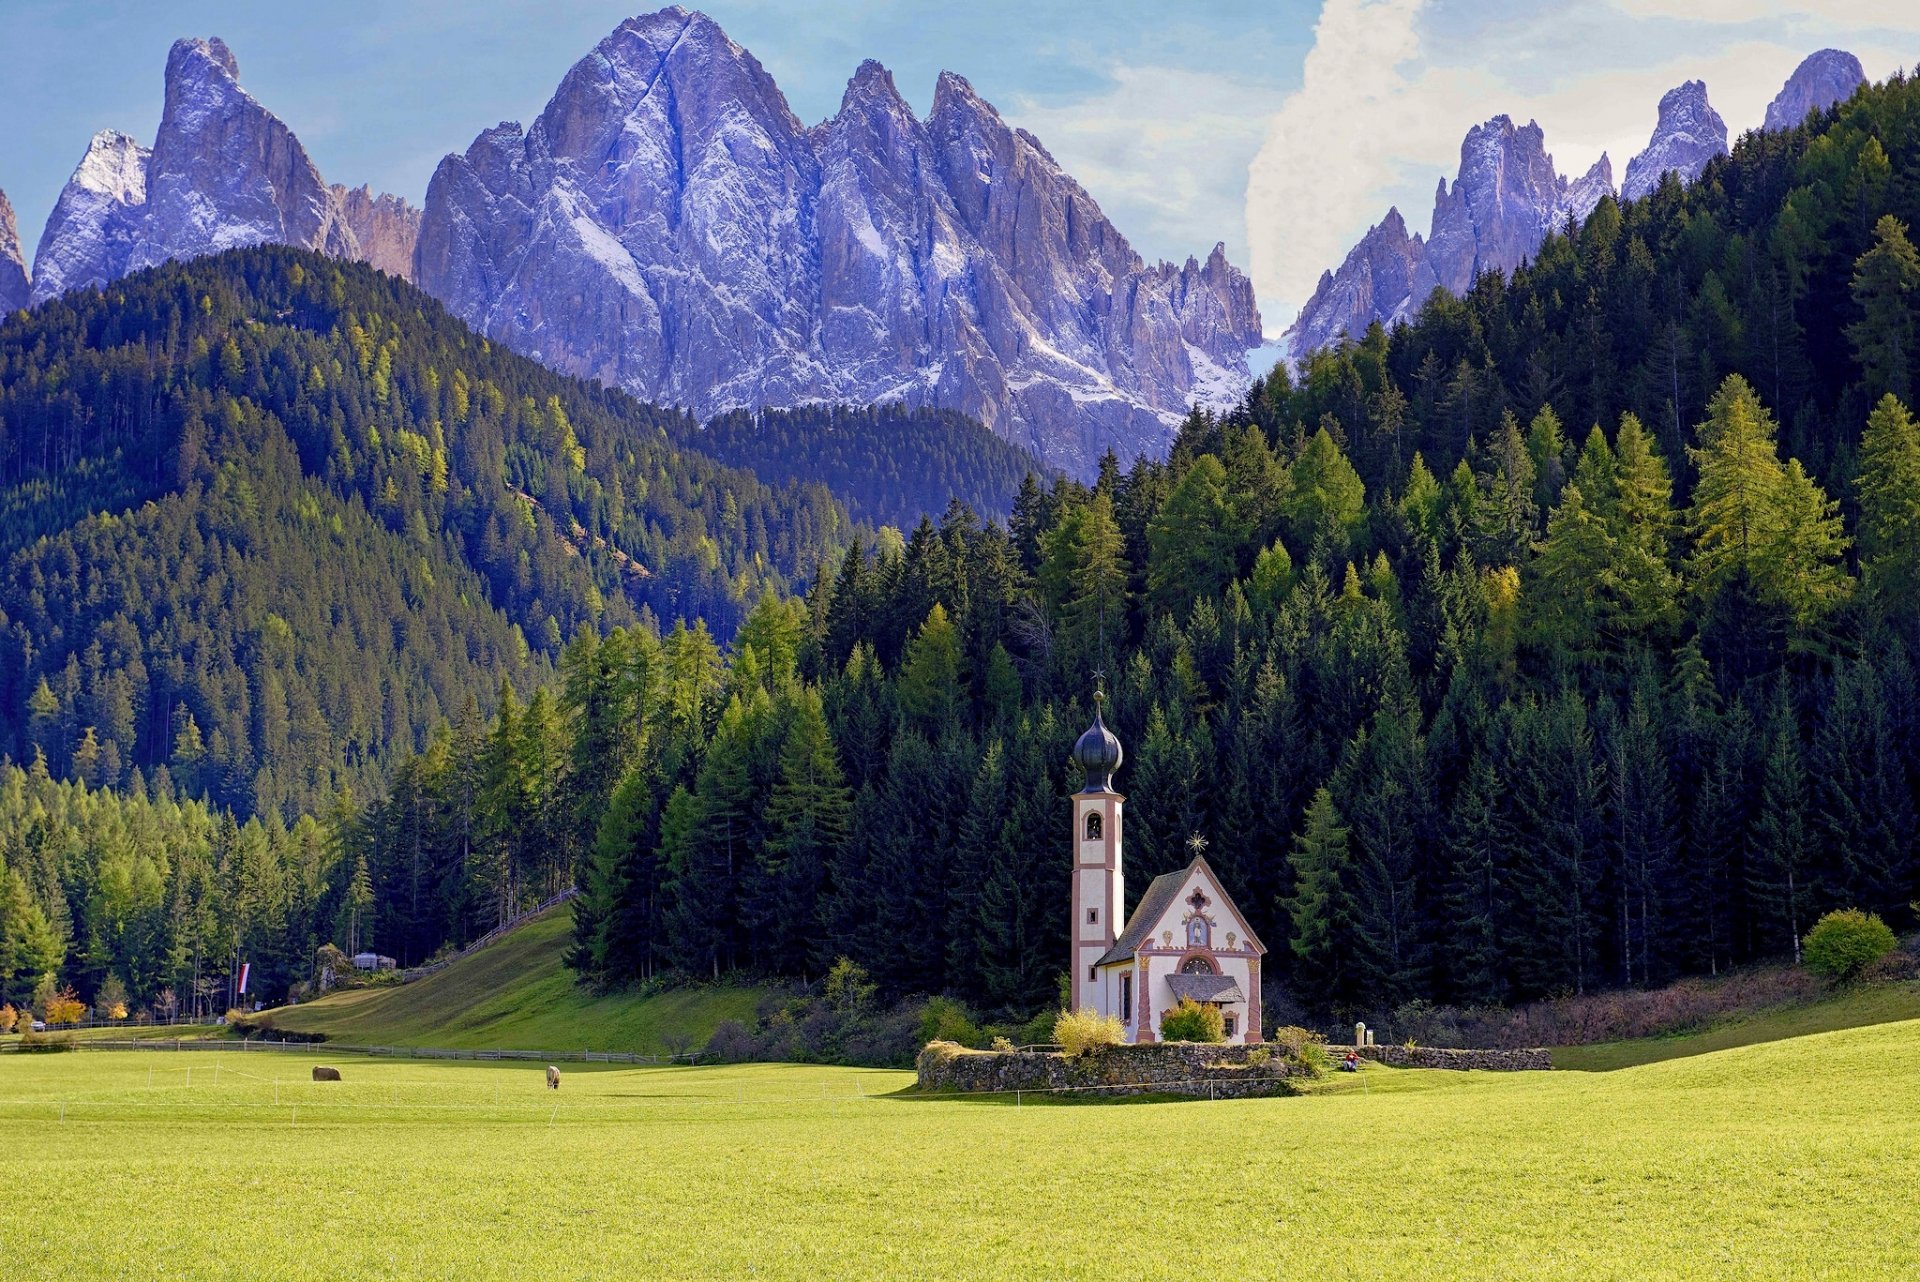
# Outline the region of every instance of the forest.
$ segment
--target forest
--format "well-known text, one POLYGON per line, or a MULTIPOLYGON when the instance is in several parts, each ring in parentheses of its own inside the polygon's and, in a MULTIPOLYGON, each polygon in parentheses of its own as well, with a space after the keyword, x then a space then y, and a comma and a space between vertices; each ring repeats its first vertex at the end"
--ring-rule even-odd
MULTIPOLYGON (((291 871, 274 882, 285 911, 413 962, 473 936, 555 886, 579 881, 573 966, 594 986, 752 975, 810 979, 846 955, 890 993, 946 993, 990 1013, 1029 1014, 1055 1001, 1065 936, 1067 754, 1101 681, 1122 742, 1130 888, 1204 850, 1270 947, 1268 987, 1317 1014, 1387 1011, 1415 999, 1474 1006, 1665 981, 1793 953, 1824 909, 1858 905, 1911 925, 1920 888, 1920 432, 1911 413, 1920 319, 1920 85, 1896 77, 1796 129, 1749 136, 1693 184, 1614 204, 1548 241, 1535 263, 1261 380, 1234 413, 1190 416, 1166 460, 1106 461, 1094 485, 1027 477, 1002 525, 957 502, 909 531, 789 540, 766 512, 785 572, 733 590, 729 630, 663 602, 524 618, 534 594, 489 590, 529 639, 529 671, 490 670, 486 689, 392 759, 382 788, 320 804, 322 890, 297 902, 291 871)), ((82 963, 94 855, 79 841, 42 873, 9 835, 4 855, 76 980, 152 985, 108 943, 82 963)), ((148 754, 117 805, 184 808, 175 763, 148 754)), ((566 413, 588 455, 617 451, 579 393, 566 413)), ((23 546, 9 563, 9 618, 32 596, 28 569, 53 556, 23 546)), ((20 486, 50 436, 6 418, 20 486)), ((130 489, 141 469, 110 463, 74 485, 130 489)), ((521 430, 567 439, 538 397, 521 430)), ((275 984, 300 978, 292 944, 275 984)), ((232 378, 264 378, 243 350, 232 378)), ((624 544, 576 505, 583 529, 624 544)))

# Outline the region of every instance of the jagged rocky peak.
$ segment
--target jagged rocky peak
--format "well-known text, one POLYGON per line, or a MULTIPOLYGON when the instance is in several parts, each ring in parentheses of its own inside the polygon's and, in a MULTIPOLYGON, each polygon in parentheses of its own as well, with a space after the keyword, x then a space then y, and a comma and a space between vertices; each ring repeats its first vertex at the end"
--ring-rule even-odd
POLYGON ((145 211, 150 153, 132 137, 108 129, 93 136, 82 159, 59 196, 45 226, 34 259, 31 299, 36 304, 78 288, 96 287, 125 274, 145 211))
POLYGON ((1553 213, 1552 224, 1556 231, 1563 226, 1569 217, 1577 223, 1585 220, 1602 198, 1614 194, 1611 159, 1604 151, 1599 159, 1579 178, 1567 184, 1553 213))
POLYGON ((1675 173, 1685 182, 1693 181, 1714 157, 1728 153, 1727 126, 1708 101, 1706 83, 1694 79, 1669 91, 1660 99, 1657 122, 1647 148, 1629 161, 1621 190, 1622 198, 1635 201, 1652 192, 1666 173, 1675 173))
POLYGON ((1443 176, 1438 182, 1430 231, 1425 240, 1409 234, 1397 208, 1367 232, 1335 272, 1326 274, 1286 335, 1288 349, 1295 357, 1363 331, 1375 321, 1390 322, 1412 315, 1436 286, 1463 293, 1477 276, 1490 271, 1510 272, 1535 254, 1549 231, 1561 227, 1569 216, 1582 220, 1612 187, 1611 162, 1605 155, 1579 179, 1571 183, 1557 172, 1537 121, 1520 126, 1504 113, 1471 128, 1461 143, 1459 168, 1451 186, 1443 176))
POLYGON ((4 191, 0 191, 0 316, 28 305, 30 294, 29 279, 21 249, 14 210, 4 191))
POLYGON ((1464 291, 1478 275, 1492 270, 1509 271, 1537 251, 1565 186, 1544 146, 1544 133, 1535 121, 1519 128, 1504 113, 1470 129, 1462 143, 1458 175, 1450 193, 1441 182, 1427 247, 1438 282, 1454 292, 1464 291))
POLYGON ((854 71, 835 117, 806 129, 760 64, 705 16, 674 8, 624 22, 568 73, 533 126, 500 125, 441 163, 429 188, 416 254, 417 281, 483 332, 556 367, 701 413, 820 400, 901 400, 964 410, 1068 469, 1089 473, 1109 445, 1124 455, 1159 452, 1193 399, 1222 399, 1247 384, 1245 353, 1260 341, 1250 285, 1218 252, 1204 263, 1148 266, 1035 138, 1012 128, 957 75, 942 74, 928 118, 917 119, 884 67, 869 61, 854 71))
POLYGON ((1360 336, 1375 320, 1386 322, 1403 318, 1416 310, 1438 284, 1421 236, 1409 233, 1399 210, 1395 207, 1353 247, 1337 271, 1324 272, 1312 297, 1287 335, 1289 350, 1299 355, 1335 343, 1344 335, 1360 336))
POLYGON ((240 86, 237 58, 222 40, 213 38, 177 40, 167 58, 163 115, 151 151, 120 132, 97 134, 55 206, 36 252, 32 297, 37 302, 77 287, 94 286, 157 263, 265 243, 290 244, 342 257, 374 259, 391 271, 410 264, 416 214, 395 198, 329 188, 293 132, 240 86), (353 226, 358 217, 375 243, 363 248, 353 226))
POLYGON ((1849 98, 1866 79, 1862 65, 1852 53, 1836 49, 1823 49, 1810 55, 1799 64, 1767 108, 1764 128, 1769 131, 1792 128, 1802 123, 1810 112, 1824 109, 1849 98))
POLYGON ((355 257, 382 271, 411 281, 421 213, 401 197, 387 193, 375 193, 366 185, 351 189, 335 183, 329 188, 355 241, 355 257))
POLYGON ((129 269, 255 244, 286 243, 351 258, 357 248, 338 203, 292 131, 240 87, 237 61, 223 40, 177 40, 167 59, 165 108, 150 159, 145 227, 133 249, 129 269))

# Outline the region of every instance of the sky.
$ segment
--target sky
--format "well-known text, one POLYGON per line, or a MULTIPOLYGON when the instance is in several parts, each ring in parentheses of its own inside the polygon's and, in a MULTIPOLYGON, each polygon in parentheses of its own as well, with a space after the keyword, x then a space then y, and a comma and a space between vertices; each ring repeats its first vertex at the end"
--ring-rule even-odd
MULTIPOLYGON (((963 4, 900 0, 710 0, 702 8, 767 67, 803 121, 831 116, 854 69, 869 56, 887 65, 915 110, 927 110, 939 70, 959 71, 1012 122, 1035 133, 1147 258, 1203 257, 1217 240, 1253 278, 1267 330, 1276 334, 1359 236, 1397 203, 1414 231, 1427 229, 1437 179, 1453 176, 1464 131, 1498 112, 1539 121, 1560 171, 1576 175, 1607 150, 1617 181, 1652 129, 1661 92, 1697 77, 1734 134, 1758 125, 1768 102, 1801 56, 1825 46, 1851 49, 1875 79, 1920 61, 1920 0, 1175 0, 971 0, 963 4)), ((221 35, 238 57, 243 87, 292 127, 328 180, 395 192, 419 203, 437 160, 501 119, 532 120, 570 65, 641 5, 590 0, 302 0, 298 4, 205 0, 0 0, 0 186, 13 200, 29 257, 60 188, 97 130, 114 127, 149 143, 159 120, 165 52, 176 37, 221 35)))

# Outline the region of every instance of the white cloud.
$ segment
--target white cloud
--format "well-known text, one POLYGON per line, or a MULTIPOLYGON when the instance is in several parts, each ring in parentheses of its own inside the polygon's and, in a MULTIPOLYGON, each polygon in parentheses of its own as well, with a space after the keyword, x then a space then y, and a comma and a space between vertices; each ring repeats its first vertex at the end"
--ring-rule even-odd
POLYGON ((1854 0, 1785 4, 1723 0, 1617 0, 1609 29, 1565 73, 1522 91, 1511 53, 1554 47, 1564 12, 1548 6, 1453 42, 1458 52, 1449 65, 1430 53, 1422 24, 1442 20, 1425 0, 1326 0, 1302 85, 1270 120, 1266 140, 1248 169, 1246 214, 1254 282, 1270 332, 1289 325, 1323 270, 1337 267, 1358 237, 1396 203, 1412 231, 1427 231, 1436 181, 1457 169, 1459 141, 1469 127, 1499 113, 1539 122, 1559 171, 1577 176, 1606 150, 1617 182, 1651 133, 1662 93, 1687 79, 1702 79, 1732 138, 1761 124, 1766 106, 1802 57, 1825 44, 1851 49, 1870 77, 1879 80, 1911 58, 1886 28, 1920 28, 1920 4, 1854 0))
MULTIPOLYGON (((1305 59, 1302 85, 1270 120, 1265 141, 1249 167, 1246 202, 1251 271, 1269 329, 1285 327, 1323 269, 1337 265, 1359 230, 1385 213, 1382 190, 1399 183, 1407 164, 1442 157, 1463 131, 1460 122, 1432 109, 1428 101, 1444 73, 1429 71, 1416 83, 1404 70, 1421 52, 1416 25, 1427 0, 1327 0, 1315 29, 1315 44, 1305 59)), ((1421 211, 1404 211, 1418 225, 1421 211)))

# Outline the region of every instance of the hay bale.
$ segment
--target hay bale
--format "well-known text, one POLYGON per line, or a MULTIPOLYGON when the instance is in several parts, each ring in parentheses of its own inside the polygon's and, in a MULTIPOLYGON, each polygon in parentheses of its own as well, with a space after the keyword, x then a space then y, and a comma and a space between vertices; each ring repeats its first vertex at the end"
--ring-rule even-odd
POLYGON ((342 1080, 339 1069, 327 1066, 315 1066, 312 1070, 312 1080, 316 1082, 323 1082, 330 1081, 337 1082, 342 1080))

